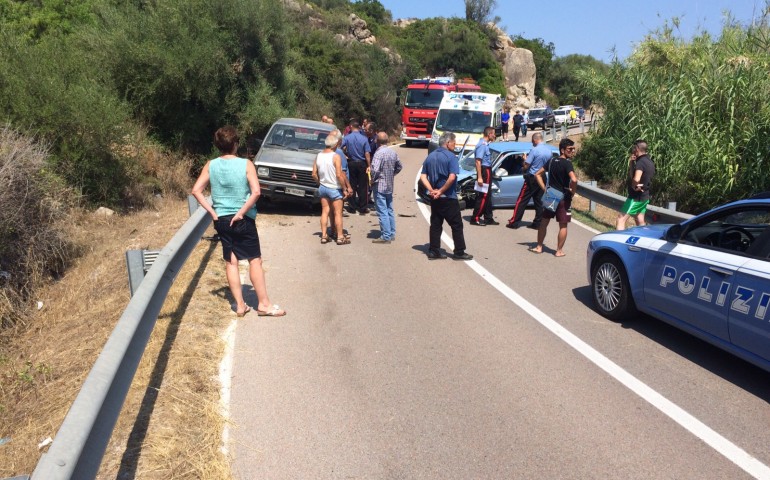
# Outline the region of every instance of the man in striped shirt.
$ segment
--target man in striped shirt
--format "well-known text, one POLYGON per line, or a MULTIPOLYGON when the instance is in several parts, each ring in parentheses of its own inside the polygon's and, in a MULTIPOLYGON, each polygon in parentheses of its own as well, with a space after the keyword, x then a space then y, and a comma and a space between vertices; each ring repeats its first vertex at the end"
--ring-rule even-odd
POLYGON ((372 160, 371 172, 376 212, 379 218, 381 233, 380 238, 374 239, 372 243, 389 244, 395 239, 396 228, 393 207, 394 176, 402 170, 402 165, 396 151, 388 145, 388 135, 384 132, 379 132, 376 139, 378 146, 372 160))

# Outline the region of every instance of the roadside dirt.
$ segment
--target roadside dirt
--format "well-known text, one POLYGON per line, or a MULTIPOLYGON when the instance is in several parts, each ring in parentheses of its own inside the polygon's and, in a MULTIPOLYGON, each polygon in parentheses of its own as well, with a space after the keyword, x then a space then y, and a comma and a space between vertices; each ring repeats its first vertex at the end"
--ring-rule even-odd
MULTIPOLYGON (((40 457, 38 443, 55 434, 91 367, 129 300, 125 259, 126 249, 161 249, 188 218, 186 200, 160 200, 156 211, 144 211, 131 216, 95 217, 90 214, 80 215, 72 227, 72 237, 88 251, 64 277, 42 290, 37 298, 44 306, 16 332, 6 332, 0 343, 0 439, 8 439, 0 448, 0 478, 31 473, 40 457)), ((228 309, 229 297, 218 243, 203 239, 178 276, 159 317, 106 452, 98 478, 189 479, 230 479, 229 460, 221 450, 224 421, 219 408, 220 391, 219 368, 224 348, 223 333, 236 314, 228 309)), ((263 228, 275 217, 261 216, 257 224, 263 228)))

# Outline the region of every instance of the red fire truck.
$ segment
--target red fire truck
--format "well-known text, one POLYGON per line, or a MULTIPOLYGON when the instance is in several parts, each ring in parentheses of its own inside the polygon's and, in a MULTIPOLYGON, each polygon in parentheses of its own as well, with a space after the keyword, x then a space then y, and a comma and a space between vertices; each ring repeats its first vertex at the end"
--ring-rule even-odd
POLYGON ((407 87, 402 112, 402 127, 401 138, 405 140, 407 146, 411 146, 415 142, 428 142, 431 136, 432 128, 436 118, 438 109, 445 91, 456 92, 480 92, 481 88, 471 79, 462 79, 457 81, 452 77, 441 77, 431 78, 413 79, 407 87))

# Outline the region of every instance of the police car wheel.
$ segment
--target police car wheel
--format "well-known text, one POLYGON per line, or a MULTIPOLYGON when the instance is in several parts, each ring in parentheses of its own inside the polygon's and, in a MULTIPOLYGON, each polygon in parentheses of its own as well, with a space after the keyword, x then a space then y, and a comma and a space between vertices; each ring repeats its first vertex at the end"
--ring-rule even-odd
POLYGON ((626 272, 620 260, 615 255, 604 255, 595 262, 592 272, 591 279, 592 298, 595 308, 605 317, 616 321, 622 319, 635 311, 635 307, 631 296, 626 272))

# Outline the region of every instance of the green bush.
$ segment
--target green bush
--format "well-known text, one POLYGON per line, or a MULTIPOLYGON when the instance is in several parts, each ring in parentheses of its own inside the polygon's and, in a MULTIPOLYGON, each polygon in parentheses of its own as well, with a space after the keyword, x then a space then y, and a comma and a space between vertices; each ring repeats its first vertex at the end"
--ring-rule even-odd
POLYGON ((109 76, 93 59, 83 54, 84 46, 73 36, 50 35, 33 44, 3 32, 0 50, 0 110, 3 120, 41 137, 51 144, 51 161, 56 167, 56 171, 93 201, 117 202, 127 181, 122 164, 112 151, 112 146, 121 141, 131 113, 111 87, 109 76))
POLYGON ((601 181, 619 184, 626 174, 628 146, 639 137, 648 141, 657 172, 652 188, 653 202, 676 201, 682 210, 695 213, 724 202, 743 198, 770 189, 770 177, 767 172, 770 149, 770 77, 766 74, 770 68, 770 30, 765 16, 759 24, 747 28, 730 24, 726 25, 717 41, 705 33, 686 43, 674 37, 671 29, 665 29, 644 41, 626 63, 614 63, 608 72, 584 71, 579 75, 589 95, 599 103, 605 112, 598 129, 584 141, 584 147, 576 161, 591 176, 601 181))
POLYGON ((450 19, 434 18, 415 22, 402 29, 391 27, 395 30, 385 37, 388 42, 392 43, 405 60, 406 65, 419 65, 423 72, 412 72, 412 76, 419 75, 441 76, 452 70, 458 77, 471 77, 477 81, 485 92, 505 94, 504 74, 501 67, 490 50, 490 33, 474 22, 455 18, 450 19))

